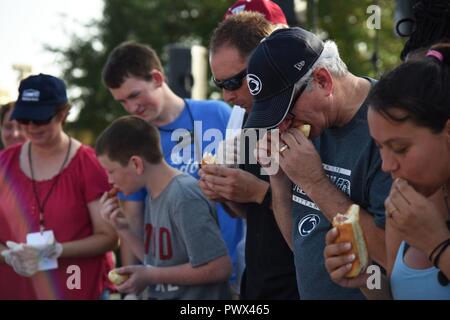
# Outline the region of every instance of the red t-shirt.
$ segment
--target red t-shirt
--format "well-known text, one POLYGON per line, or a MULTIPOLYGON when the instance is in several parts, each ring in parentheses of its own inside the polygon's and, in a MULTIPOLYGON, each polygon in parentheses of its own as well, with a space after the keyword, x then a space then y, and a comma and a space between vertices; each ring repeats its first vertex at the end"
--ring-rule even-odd
MULTIPOLYGON (((92 235, 93 229, 87 204, 99 198, 109 187, 106 174, 98 162, 93 149, 82 145, 62 173, 44 209, 45 230, 53 230, 56 240, 61 243, 82 239, 92 235)), ((20 276, 8 264, 0 263, 0 299, 98 299, 105 286, 105 278, 108 271, 106 254, 87 258, 58 258, 58 269, 38 273, 29 278, 20 276), (72 265, 78 266, 80 271, 80 289, 74 288, 70 289, 67 284, 76 284, 73 277, 74 273, 72 265)), ((7 149, 0 153, 0 241, 4 246, 7 240, 11 240, 19 243, 26 242, 26 235, 31 232, 39 232, 39 210, 33 191, 32 180, 24 174, 20 168, 19 159, 21 145, 7 149)), ((37 189, 41 203, 52 185, 54 179, 37 182, 37 189)))

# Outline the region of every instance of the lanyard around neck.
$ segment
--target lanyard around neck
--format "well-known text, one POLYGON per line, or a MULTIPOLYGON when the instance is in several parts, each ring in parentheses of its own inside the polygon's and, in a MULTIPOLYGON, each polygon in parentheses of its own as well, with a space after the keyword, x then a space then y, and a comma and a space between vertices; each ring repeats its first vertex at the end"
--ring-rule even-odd
MULTIPOLYGON (((187 100, 183 99, 184 101, 186 110, 189 116, 189 118, 192 128, 186 135, 180 136, 177 143, 179 143, 189 135, 191 140, 194 144, 194 159, 196 163, 200 163, 199 162, 202 158, 201 151, 201 147, 199 142, 196 138, 195 129, 195 124, 193 115, 189 104, 187 100)), ((178 128, 168 129, 162 128, 160 126, 159 131, 172 133, 174 131, 181 128, 178 128)), ((183 128, 187 130, 189 129, 185 128, 183 128)))
POLYGON ((69 143, 67 151, 63 162, 56 176, 53 180, 52 184, 49 190, 41 203, 39 195, 37 191, 37 186, 35 181, 33 168, 31 150, 32 144, 33 143, 29 142, 28 149, 28 158, 32 181, 32 186, 35 199, 38 206, 39 212, 39 222, 41 234, 44 230, 44 210, 48 200, 54 189, 68 160, 70 154, 71 148, 72 140, 69 136, 69 143))

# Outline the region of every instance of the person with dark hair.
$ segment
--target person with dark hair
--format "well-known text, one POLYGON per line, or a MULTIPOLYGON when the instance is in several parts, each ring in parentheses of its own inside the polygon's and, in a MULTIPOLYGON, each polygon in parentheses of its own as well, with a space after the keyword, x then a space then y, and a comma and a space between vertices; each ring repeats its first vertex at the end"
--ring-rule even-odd
POLYGON ((224 100, 232 104, 240 106, 249 111, 252 105, 252 95, 250 94, 246 85, 247 63, 248 58, 259 43, 275 29, 274 25, 265 19, 260 13, 252 12, 244 12, 232 15, 222 22, 214 31, 210 40, 210 64, 213 70, 214 82, 218 88, 222 90, 224 100), (234 64, 235 60, 239 60, 239 65, 234 64), (216 75, 217 71, 223 71, 216 75), (227 74, 223 76, 224 70, 227 74), (235 57, 239 59, 230 59, 235 57))
MULTIPOLYGON (((253 300, 270 299, 299 299, 294 266, 293 254, 283 237, 277 225, 271 209, 270 188, 268 176, 260 175, 261 167, 257 164, 251 164, 247 162, 237 168, 233 168, 222 165, 204 165, 200 171, 200 186, 205 194, 211 199, 224 201, 228 206, 243 214, 246 219, 247 225, 245 257, 245 271, 241 283, 240 298, 253 300)), ((248 57, 260 42, 274 30, 275 26, 265 19, 262 14, 253 12, 241 12, 230 16, 220 24, 213 33, 210 43, 210 64, 215 81, 218 87, 222 89, 224 99, 229 102, 243 107, 248 113, 251 109, 252 97, 247 87, 245 78, 248 57), (239 74, 243 69, 244 75, 239 84, 232 85, 231 79, 235 74, 239 74)), ((246 143, 244 153, 249 154, 250 147, 246 143)))
POLYGON ((423 57, 431 46, 436 43, 444 41, 450 41, 450 2, 447 0, 419 0, 414 4, 413 11, 413 18, 406 18, 399 21, 396 27, 398 31, 403 23, 413 22, 413 30, 405 44, 400 56, 402 60, 406 61, 411 59, 415 59, 423 57))
POLYGON ((395 180, 385 203, 387 219, 386 224, 387 270, 389 282, 385 278, 380 290, 367 290, 366 285, 367 274, 351 280, 344 278, 351 261, 344 244, 332 244, 338 233, 333 229, 328 233, 325 251, 327 269, 334 282, 347 287, 360 287, 369 298, 374 298, 414 299, 450 299, 450 205, 449 201, 450 175, 450 44, 437 44, 431 48, 421 60, 406 62, 381 78, 369 96, 369 108, 368 118, 371 135, 380 148, 383 170, 391 174, 395 180))
POLYGON ((293 249, 300 299, 364 299, 359 290, 343 288, 332 282, 325 268, 323 252, 326 234, 330 228, 333 217, 339 212, 344 213, 353 203, 361 206, 360 218, 363 230, 369 237, 368 247, 369 255, 381 265, 385 265, 384 224, 384 200, 388 194, 391 182, 389 175, 381 171, 381 160, 376 146, 370 137, 366 118, 368 106, 364 102, 375 80, 356 76, 349 72, 339 55, 336 44, 332 41, 324 42, 314 34, 300 28, 278 29, 258 45, 249 59, 247 81, 254 103, 244 128, 259 128, 269 130, 258 143, 256 152, 259 162, 270 175, 273 212, 285 239, 293 249), (297 128, 306 124, 310 125, 309 139, 297 128))
MULTIPOLYGON (((223 84, 220 79, 221 73, 218 74, 219 78, 213 79, 218 88, 222 90, 223 99, 229 103, 233 103, 233 107, 227 127, 224 145, 229 147, 225 150, 231 151, 227 153, 229 157, 235 157, 235 150, 239 150, 239 139, 235 139, 240 134, 246 115, 247 102, 243 101, 241 106, 234 98, 244 99, 249 93, 239 89, 247 87, 243 84, 245 80, 246 71, 240 70, 240 72, 233 68, 235 72, 234 76, 228 77, 223 84), (230 90, 229 83, 234 83, 235 89, 230 90), (224 86, 229 88, 225 90, 224 86)), ((288 26, 286 18, 283 11, 278 4, 270 0, 236 0, 227 10, 224 16, 224 20, 237 14, 244 12, 250 12, 262 14, 266 20, 272 24, 271 28, 279 28, 288 26)), ((244 220, 244 234, 237 247, 237 252, 238 256, 237 263, 238 279, 233 283, 232 287, 236 294, 240 296, 240 289, 242 286, 242 279, 245 268, 246 226, 246 220, 244 220)), ((259 31, 254 27, 249 30, 244 29, 244 33, 251 38, 240 37, 245 41, 239 40, 239 36, 233 36, 234 32, 231 32, 232 42, 238 39, 240 50, 243 56, 248 56, 250 51, 256 47, 255 40, 260 42, 261 36, 261 28, 259 31)), ((227 39, 227 32, 222 32, 222 36, 215 37, 214 41, 217 45, 221 41, 219 38, 227 39)), ((256 27, 264 28, 264 24, 260 24, 256 27)), ((226 44, 223 48, 227 48, 226 44)))
POLYGON ((116 200, 108 197, 108 192, 101 197, 102 216, 113 225, 124 241, 126 241, 135 254, 145 264, 119 268, 116 273, 129 276, 125 282, 117 286, 118 291, 129 293, 139 293, 149 286, 149 299, 191 300, 206 299, 231 299, 228 281, 232 268, 231 261, 225 244, 221 236, 215 208, 202 194, 195 179, 189 175, 183 173, 167 164, 163 157, 158 129, 141 118, 128 116, 115 121, 97 138, 96 151, 99 161, 107 171, 110 182, 126 195, 134 193, 142 188, 146 188, 148 192, 145 209, 145 227, 149 232, 145 242, 130 229, 116 200))
POLYGON ((26 138, 22 129, 19 124, 15 120, 11 120, 11 116, 15 103, 11 102, 1 106, 0 111, 0 121, 1 141, 4 147, 8 147, 17 144, 25 142, 26 138))
MULTIPOLYGON (((161 143, 165 161, 174 168, 191 175, 198 179, 198 171, 203 151, 211 142, 204 137, 204 132, 211 130, 219 132, 224 136, 231 111, 230 107, 222 101, 214 100, 203 100, 183 99, 174 93, 167 84, 164 72, 160 61, 155 51, 147 45, 131 42, 125 42, 118 46, 111 52, 103 69, 103 81, 116 101, 120 102, 128 113, 140 117, 158 128, 161 138, 161 143), (180 149, 187 150, 181 156, 180 149)), ((220 228, 233 262, 234 269, 231 281, 236 278, 236 247, 243 234, 243 225, 242 219, 232 218, 226 213, 221 205, 217 203, 217 209, 220 228)), ((142 221, 146 192, 144 188, 138 193, 121 198, 127 218, 135 222, 131 225, 137 232, 142 230, 142 221)))
POLYGON ((11 117, 19 123, 29 140, 23 144, 10 147, 0 154, 0 299, 100 299, 106 288, 106 279, 108 271, 107 253, 117 247, 117 236, 113 229, 100 217, 100 196, 109 188, 106 174, 98 162, 93 149, 82 144, 65 133, 62 128, 69 111, 69 105, 63 80, 46 74, 32 75, 20 82, 19 96, 11 117), (71 272, 74 280, 70 281, 71 272))

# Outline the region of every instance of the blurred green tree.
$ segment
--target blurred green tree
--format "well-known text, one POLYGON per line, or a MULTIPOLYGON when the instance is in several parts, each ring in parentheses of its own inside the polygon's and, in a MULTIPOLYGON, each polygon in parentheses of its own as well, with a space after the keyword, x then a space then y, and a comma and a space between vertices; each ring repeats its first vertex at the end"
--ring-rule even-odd
POLYGON ((357 75, 366 75, 378 78, 380 74, 391 69, 400 63, 399 55, 405 42, 394 34, 394 21, 395 1, 389 0, 348 0, 344 1, 308 0, 308 18, 305 27, 311 30, 316 29, 323 39, 331 39, 336 42, 343 60, 351 71, 357 75), (372 29, 368 27, 367 22, 372 22, 371 17, 375 11, 367 9, 374 4, 380 8, 379 13, 380 29, 372 29))
POLYGON ((230 2, 226 0, 172 0, 168 1, 148 0, 104 0, 103 20, 92 22, 88 27, 93 33, 87 38, 81 38, 76 35, 72 35, 71 45, 67 48, 47 48, 58 55, 63 71, 62 75, 70 89, 71 102, 80 110, 77 121, 66 124, 69 132, 86 143, 93 144, 96 136, 114 119, 127 113, 111 97, 101 80, 101 71, 109 53, 112 49, 123 41, 132 40, 149 44, 156 50, 164 62, 165 58, 164 46, 172 43, 199 44, 207 46, 210 35, 213 30, 221 19, 230 2))
MULTIPOLYGON (((222 19, 225 9, 236 0, 172 0, 168 1, 152 0, 104 0, 103 20, 90 23, 88 27, 92 31, 89 37, 81 38, 73 34, 71 44, 68 48, 48 48, 59 55, 63 71, 63 77, 67 82, 73 102, 80 111, 77 122, 67 124, 69 132, 86 143, 92 144, 97 136, 112 120, 126 113, 111 97, 101 80, 101 70, 110 51, 123 41, 133 40, 149 44, 159 53, 164 63, 167 59, 163 47, 172 43, 198 44, 207 46, 212 31, 222 19)), ((316 26, 318 32, 324 39, 329 38, 336 41, 342 56, 351 71, 358 75, 378 76, 373 63, 373 54, 378 40, 378 54, 377 67, 380 73, 390 69, 399 63, 399 53, 403 45, 402 41, 394 35, 393 28, 394 1, 386 0, 373 1, 359 0, 334 1, 329 0, 308 0, 308 18, 306 22, 302 21, 301 25, 312 31, 316 26), (366 22, 370 15, 366 11, 368 6, 378 4, 381 9, 381 30, 372 30, 367 27, 366 22)), ((276 0, 282 7, 294 5, 292 0, 276 0)))

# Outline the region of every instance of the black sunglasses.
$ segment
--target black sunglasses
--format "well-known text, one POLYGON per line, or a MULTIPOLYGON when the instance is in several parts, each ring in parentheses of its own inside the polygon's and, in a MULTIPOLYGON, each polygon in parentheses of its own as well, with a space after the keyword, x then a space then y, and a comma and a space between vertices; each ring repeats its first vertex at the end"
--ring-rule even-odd
POLYGON ((31 123, 32 123, 37 126, 40 126, 47 125, 51 122, 54 117, 55 116, 51 116, 51 117, 46 119, 40 120, 21 119, 16 119, 17 122, 22 125, 28 125, 31 123))
POLYGON ((230 91, 234 91, 238 89, 242 86, 242 82, 245 77, 247 74, 247 70, 245 69, 243 70, 237 74, 227 79, 223 80, 218 80, 213 77, 214 84, 218 87, 218 88, 223 89, 230 91))

